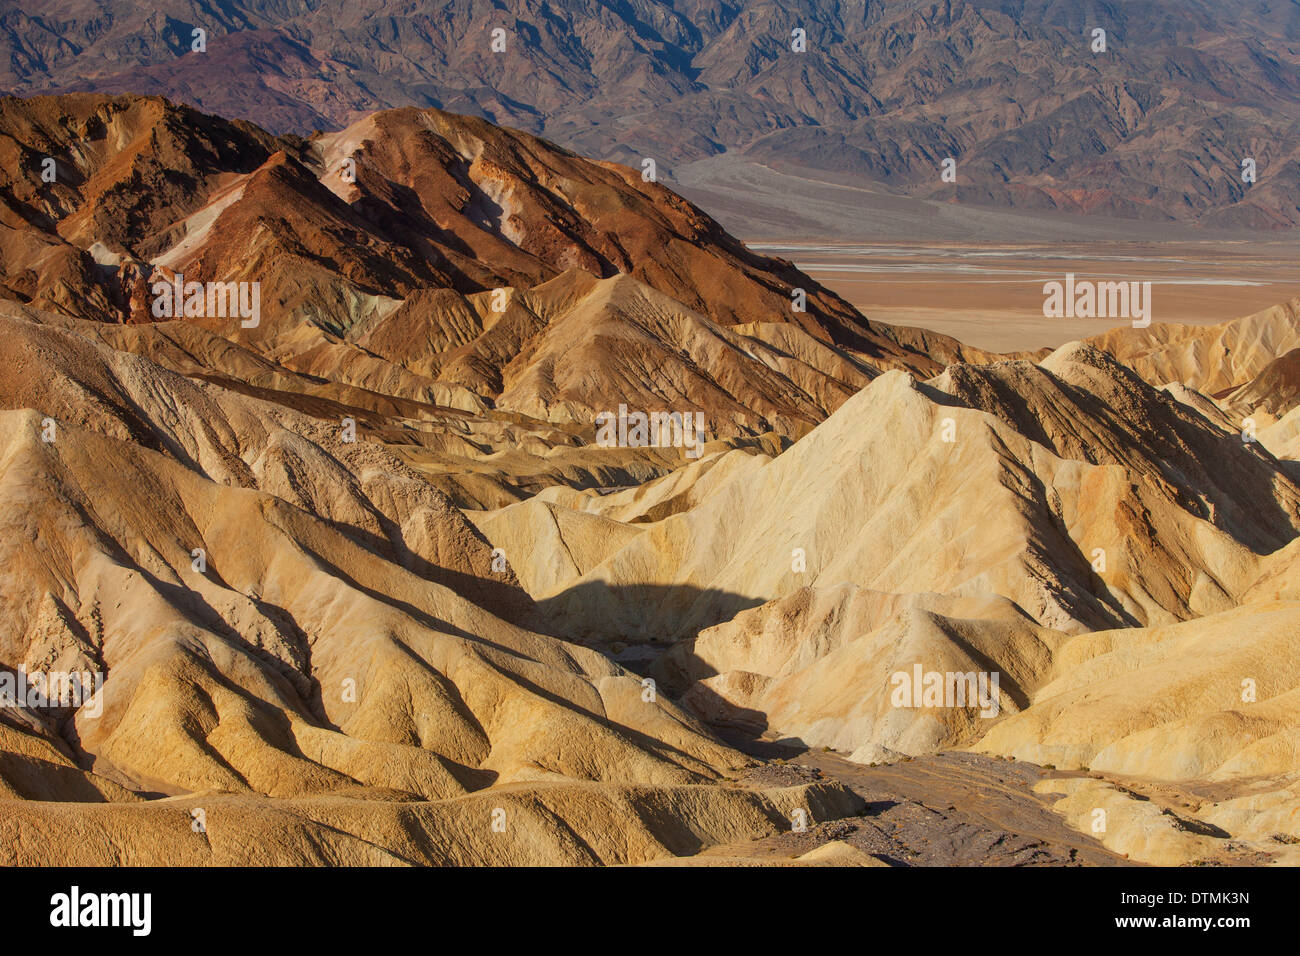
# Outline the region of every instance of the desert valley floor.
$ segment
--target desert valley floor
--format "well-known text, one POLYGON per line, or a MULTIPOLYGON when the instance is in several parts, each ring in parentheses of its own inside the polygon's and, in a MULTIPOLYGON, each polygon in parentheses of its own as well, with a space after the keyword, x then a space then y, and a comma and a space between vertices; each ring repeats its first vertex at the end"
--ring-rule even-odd
POLYGON ((1067 275, 1152 282, 1153 322, 1213 326, 1300 296, 1300 242, 1253 237, 1210 241, 1051 243, 874 243, 749 241, 750 248, 794 261, 803 271, 843 296, 864 314, 892 324, 916 326, 950 335, 974 346, 1000 352, 1058 346, 1072 340, 1101 334, 1117 323, 1103 318, 1044 318, 1042 285, 1067 275))

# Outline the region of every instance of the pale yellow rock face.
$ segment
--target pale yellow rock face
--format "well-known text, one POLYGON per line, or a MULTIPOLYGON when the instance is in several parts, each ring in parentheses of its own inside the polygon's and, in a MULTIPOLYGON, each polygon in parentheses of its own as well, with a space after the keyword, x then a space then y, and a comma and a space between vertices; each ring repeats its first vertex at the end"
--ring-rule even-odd
MULTIPOLYGON (((1072 343, 1040 361, 955 366, 922 385, 892 371, 877 378, 810 435, 776 458, 708 488, 690 509, 653 522, 557 594, 542 594, 544 611, 605 641, 675 642, 656 666, 690 709, 716 725, 754 732, 772 730, 873 763, 955 747, 1136 780, 1221 786, 1189 819, 1253 841, 1273 855, 1289 853, 1271 837, 1300 834, 1292 783, 1300 775, 1296 579, 1297 487, 1268 451, 1269 431, 1256 443, 1242 441, 1239 418, 1179 383, 1159 392, 1102 352, 1072 343), (898 706, 893 678, 917 667, 947 674, 998 673, 998 707, 898 706), (1272 796, 1256 794, 1260 780, 1278 782, 1272 796)), ((1126 825, 1106 846, 1146 862, 1183 863, 1209 855, 1217 840, 1155 819, 1126 825)), ((550 499, 581 511, 600 500, 566 493, 550 499)), ((1083 812, 1061 804, 1073 823, 1083 812)))
MULTIPOLYGON (((123 806, 5 801, 0 819, 0 860, 6 865, 37 865, 47 862, 55 846, 60 859, 77 866, 137 865, 224 866, 410 866, 565 866, 639 864, 696 853, 705 846, 745 842, 789 829, 789 818, 799 809, 812 821, 852 815, 862 808, 862 799, 843 788, 819 785, 758 791, 714 786, 624 787, 569 782, 505 787, 448 800, 409 802, 344 795, 277 799, 209 793, 123 806)), ((873 865, 847 861, 836 865, 873 865)))
MULTIPOLYGON (((923 387, 896 371, 877 378, 814 433, 748 479, 724 483, 688 514, 667 518, 614 554, 573 587, 573 620, 612 589, 665 585, 665 615, 654 626, 684 633, 808 585, 819 587, 848 582, 888 592, 994 593, 1013 600, 1039 624, 1069 631, 1123 621, 1170 621, 1231 606, 1230 588, 1240 588, 1253 572, 1254 549, 1270 550, 1289 540, 1300 496, 1294 484, 1235 441, 1103 359, 1100 369, 1057 352, 1062 377, 1023 363, 975 368, 964 366, 990 410, 939 403, 946 388, 966 396, 969 386, 953 382, 953 371, 923 387), (1110 390, 1106 398, 1135 409, 1142 400, 1156 403, 1162 421, 1111 417, 1102 429, 1080 430, 1077 384, 1070 377, 1110 390), (991 388, 1037 388, 1057 417, 1015 421, 991 388), (1280 530, 1234 499, 1230 476, 1257 485, 1282 524, 1280 530), (1160 455, 1172 455, 1185 478, 1206 477, 1195 499, 1160 455), (1213 475, 1196 462, 1209 453, 1224 459, 1213 475), (1091 569, 1097 548, 1105 552, 1105 568, 1097 582, 1091 569), (1146 560, 1156 549, 1178 555, 1178 562, 1146 560), (740 514, 763 516, 743 523, 729 519, 740 514)), ((627 631, 638 624, 626 616, 618 622, 627 631)))
MULTIPOLYGON (((533 604, 508 566, 494 571, 491 544, 445 499, 379 444, 343 442, 329 424, 188 380, 134 357, 91 345, 68 333, 11 322, 9 335, 26 339, 9 391, 38 390, 41 406, 59 414, 54 441, 42 441, 43 416, 30 410, 0 412, 5 442, 0 452, 0 562, 13 586, 4 590, 3 654, 33 670, 84 668, 109 675, 93 706, 80 709, 72 723, 79 747, 94 758, 90 774, 44 738, 39 716, 30 713, 28 731, 0 727, 4 735, 4 796, 117 804, 139 800, 125 787, 174 794, 215 793, 255 819, 264 801, 334 798, 347 821, 376 801, 442 803, 485 788, 581 781, 617 787, 680 788, 685 806, 724 816, 740 811, 712 800, 745 800, 761 815, 764 800, 718 790, 716 783, 747 760, 719 743, 694 719, 599 653, 509 623, 529 616, 533 604), (76 420, 59 401, 97 380, 107 399, 81 405, 76 420), (130 439, 143 431, 160 451, 147 450, 130 439)), ((169 861, 165 817, 152 802, 139 820, 120 817, 116 807, 97 817, 79 803, 59 811, 72 828, 103 827, 75 857, 87 862, 169 861), (159 835, 122 845, 134 826, 159 835)), ((540 835, 479 862, 579 862, 584 856, 540 835)), ((263 862, 292 860, 315 837, 271 838, 263 862)), ((26 803, 6 819, 37 827, 54 809, 26 803)), ((378 856, 356 844, 315 862, 376 862, 378 856)), ((619 853, 652 853, 649 841, 638 849, 602 850, 586 862, 620 860, 619 853)), ((15 861, 38 862, 41 851, 30 844, 15 861)), ((250 835, 240 823, 231 838, 241 845, 250 835)))
POLYGON ((541 500, 541 495, 493 513, 470 513, 468 517, 486 538, 507 557, 513 555, 526 558, 515 570, 522 587, 535 599, 546 597, 593 568, 640 533, 638 527, 588 512, 560 506, 541 500))
MULTIPOLYGON (((658 670, 695 711, 725 726, 780 730, 814 745, 846 750, 867 761, 973 743, 1039 699, 1066 649, 1125 623, 1148 625, 1140 634, 1206 615, 1227 614, 1271 567, 1264 556, 1296 535, 1299 492, 1285 472, 1189 405, 1154 389, 1104 354, 1077 344, 1062 347, 1037 366, 1025 361, 954 367, 921 385, 899 372, 884 373, 788 452, 711 487, 691 510, 642 525, 645 529, 540 604, 552 620, 612 642, 677 642, 658 670), (978 715, 969 708, 901 707, 892 702, 893 676, 916 668, 947 673, 998 672, 1001 696, 993 714, 978 715), (1254 487, 1260 497, 1247 504, 1238 492, 1254 487)), ((583 509, 585 498, 553 498, 583 509)))
POLYGON ((1109 848, 1134 860, 1156 866, 1172 866, 1209 859, 1215 853, 1215 841, 1205 836, 1187 831, 1182 822, 1149 801, 1138 799, 1132 794, 1105 782, 1085 778, 1045 781, 1034 788, 1054 802, 1054 809, 1079 830, 1093 835, 1109 848))
POLYGON ((1215 395, 1248 384, 1278 357, 1300 346, 1300 299, 1293 299, 1249 316, 1214 326, 1198 326, 1156 323, 1145 329, 1121 327, 1089 339, 1089 343, 1107 351, 1155 385, 1179 382, 1208 395, 1215 395))
POLYGON ((899 596, 845 586, 823 590, 811 588, 740 614, 733 621, 704 630, 693 644, 674 651, 672 662, 697 681, 683 698, 688 706, 720 723, 777 728, 812 745, 850 752, 855 760, 870 762, 972 743, 984 733, 992 719, 1022 709, 1024 688, 1036 686, 1051 664, 1053 649, 1065 640, 1064 634, 1032 625, 1005 600, 921 595, 899 596), (962 684, 963 706, 921 707, 919 701, 898 705, 896 673, 911 678, 917 665, 925 672, 978 674, 990 659, 999 663, 999 690, 989 696, 985 709, 978 705, 978 685, 962 684))
POLYGON ((1192 622, 1153 628, 1095 632, 1070 638, 1057 651, 1050 678, 1035 691, 1030 708, 994 726, 976 748, 1069 769, 1088 768, 1105 773, 1161 780, 1235 781, 1297 772, 1295 705, 1300 682, 1300 603, 1251 604, 1192 622))

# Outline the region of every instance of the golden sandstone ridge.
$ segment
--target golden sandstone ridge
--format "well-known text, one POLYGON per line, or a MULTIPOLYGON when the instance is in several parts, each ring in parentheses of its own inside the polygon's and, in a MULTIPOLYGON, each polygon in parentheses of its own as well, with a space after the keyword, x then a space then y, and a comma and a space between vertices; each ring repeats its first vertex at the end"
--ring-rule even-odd
MULTIPOLYGON (((745 736, 777 732, 870 766, 958 750, 1046 767, 1036 787, 1068 823, 1135 861, 1184 863, 1219 857, 1226 841, 1284 863, 1300 838, 1300 470, 1294 349, 1300 347, 1300 301, 1217 327, 1122 329, 1030 358, 995 356, 934 333, 871 322, 787 262, 756 256, 695 207, 630 168, 588 161, 526 134, 435 110, 393 109, 310 139, 281 137, 152 98, 81 95, 0 100, 0 319, 8 361, 0 382, 0 665, 6 673, 99 673, 103 684, 77 705, 0 708, 0 862, 92 864, 597 864, 741 861, 746 842, 867 812, 864 798, 844 781, 775 774, 739 747, 745 736), (258 315, 157 315, 155 288, 182 282, 257 283, 258 315), (999 675, 996 698, 943 707, 899 705, 895 677, 915 670, 999 675), (621 408, 698 415, 703 433, 660 448, 601 441, 600 415, 621 408)), ((833 839, 781 863, 879 866, 879 857, 833 839)))

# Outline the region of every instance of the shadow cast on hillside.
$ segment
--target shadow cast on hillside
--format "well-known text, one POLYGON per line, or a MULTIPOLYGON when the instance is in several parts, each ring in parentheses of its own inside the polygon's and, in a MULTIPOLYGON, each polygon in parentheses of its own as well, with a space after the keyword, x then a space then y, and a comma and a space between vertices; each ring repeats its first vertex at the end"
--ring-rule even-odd
POLYGON ((596 580, 585 580, 549 597, 537 601, 538 624, 546 634, 565 640, 594 645, 616 642, 669 646, 694 637, 704 629, 730 620, 741 612, 765 604, 767 599, 714 588, 700 588, 684 584, 663 585, 659 584, 618 585, 596 580))

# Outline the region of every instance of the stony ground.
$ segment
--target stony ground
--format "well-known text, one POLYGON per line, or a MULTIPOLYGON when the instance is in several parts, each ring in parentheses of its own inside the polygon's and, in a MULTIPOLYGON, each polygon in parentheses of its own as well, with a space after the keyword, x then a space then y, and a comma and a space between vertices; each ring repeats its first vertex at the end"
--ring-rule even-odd
POLYGON ((750 770, 743 782, 755 786, 787 785, 826 779, 841 780, 869 803, 864 816, 812 825, 805 833, 786 832, 741 846, 714 847, 707 853, 733 857, 786 858, 800 855, 830 841, 842 841, 897 866, 1132 865, 1096 841, 1070 828, 1031 788, 1035 782, 1056 772, 1026 763, 956 752, 920 757, 902 763, 872 767, 851 762, 842 755, 769 740, 729 741, 766 762, 750 770))

